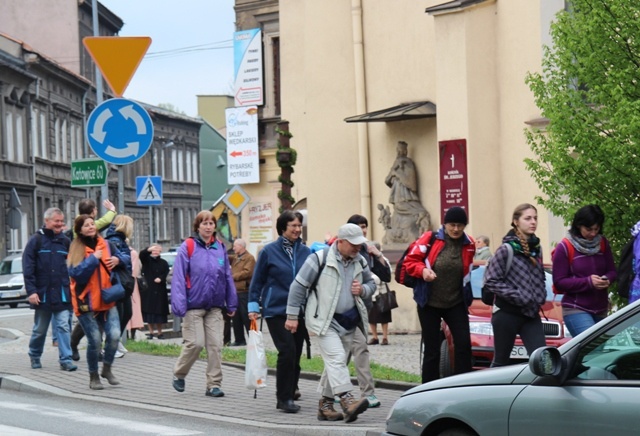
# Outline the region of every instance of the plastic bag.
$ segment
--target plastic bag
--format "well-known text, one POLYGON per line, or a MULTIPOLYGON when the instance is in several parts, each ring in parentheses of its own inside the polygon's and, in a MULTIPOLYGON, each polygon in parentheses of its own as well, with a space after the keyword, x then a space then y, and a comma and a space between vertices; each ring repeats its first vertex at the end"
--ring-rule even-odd
POLYGON ((267 367, 265 347, 262 333, 258 330, 256 321, 252 320, 249 332, 249 336, 247 344, 245 372, 245 384, 247 389, 255 390, 265 388, 268 369, 267 367))

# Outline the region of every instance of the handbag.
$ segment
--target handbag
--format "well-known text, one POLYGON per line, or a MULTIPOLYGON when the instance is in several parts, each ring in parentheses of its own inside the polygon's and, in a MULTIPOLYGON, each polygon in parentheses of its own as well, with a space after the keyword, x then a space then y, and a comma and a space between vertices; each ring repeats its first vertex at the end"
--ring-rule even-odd
POLYGON ((125 297, 125 289, 121 283, 119 273, 118 275, 115 271, 111 273, 111 282, 112 286, 108 288, 101 290, 101 298, 103 302, 109 304, 117 301, 125 297))
POLYGON ((385 282, 384 284, 387 290, 387 293, 381 293, 376 297, 375 304, 380 313, 385 313, 390 311, 398 307, 397 299, 395 291, 389 289, 387 284, 385 282))
POLYGON ((252 320, 250 325, 249 336, 247 343, 245 374, 245 382, 246 388, 255 390, 265 388, 268 369, 267 365, 265 348, 262 333, 257 329, 257 320, 252 320))
POLYGON ((139 292, 142 293, 147 292, 149 287, 146 278, 142 273, 141 275, 136 278, 138 285, 139 292))

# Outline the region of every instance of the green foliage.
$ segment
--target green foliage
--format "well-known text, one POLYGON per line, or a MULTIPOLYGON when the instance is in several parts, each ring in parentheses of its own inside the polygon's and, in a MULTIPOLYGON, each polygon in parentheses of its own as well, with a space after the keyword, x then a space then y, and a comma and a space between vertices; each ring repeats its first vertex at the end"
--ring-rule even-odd
POLYGON ((640 218, 640 161, 638 157, 640 140, 640 39, 640 3, 635 0, 571 0, 571 11, 560 13, 551 29, 553 48, 545 48, 542 74, 529 74, 527 82, 534 94, 536 103, 549 122, 545 130, 526 130, 527 140, 536 158, 526 160, 527 166, 544 194, 539 200, 546 208, 569 222, 578 208, 587 204, 598 204, 606 214, 604 232, 611 241, 615 257, 630 236, 629 230, 640 218))
MULTIPOLYGON (((154 355, 165 356, 178 357, 181 350, 181 346, 174 344, 159 344, 147 341, 137 341, 129 340, 126 345, 127 349, 131 352, 137 352, 154 355)), ((371 369, 374 379, 379 380, 385 380, 400 381, 410 383, 420 383, 422 378, 418 375, 409 373, 373 363, 371 363, 371 369)), ((227 362, 244 364, 246 360, 246 350, 242 348, 233 348, 225 347, 222 351, 222 361, 227 362)), ((324 368, 323 359, 317 355, 308 360, 304 355, 300 362, 302 371, 321 374, 324 368)), ((277 361, 277 352, 273 351, 267 351, 267 364, 269 368, 275 368, 277 361)), ((349 366, 351 376, 355 376, 355 369, 352 362, 349 366)), ((200 354, 200 359, 206 359, 206 352, 204 349, 200 354)))

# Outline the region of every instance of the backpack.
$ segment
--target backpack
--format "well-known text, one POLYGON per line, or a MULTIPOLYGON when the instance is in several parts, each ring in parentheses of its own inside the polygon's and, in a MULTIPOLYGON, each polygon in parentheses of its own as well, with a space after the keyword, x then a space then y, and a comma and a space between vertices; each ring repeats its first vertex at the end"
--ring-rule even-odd
POLYGON ((631 285, 635 278, 636 272, 636 260, 634 256, 634 249, 635 236, 624 245, 621 251, 618 268, 617 285, 618 296, 628 299, 630 294, 631 285))
MULTIPOLYGON (((413 289, 416 285, 419 279, 408 274, 404 262, 405 258, 410 251, 414 248, 418 240, 416 240, 409 245, 400 258, 397 263, 394 274, 395 281, 400 284, 413 289)), ((431 234, 427 248, 426 256, 428 256, 430 249, 434 242, 436 238, 436 232, 430 232, 431 234)))
MULTIPOLYGON (((481 292, 481 299, 484 304, 491 306, 493 306, 495 299, 495 294, 487 289, 486 289, 485 285, 488 268, 491 260, 489 260, 486 264, 482 279, 481 292)), ((504 276, 506 277, 511 267, 513 260, 514 254, 513 247, 507 243, 502 244, 507 247, 507 259, 504 276)))
MULTIPOLYGON (((567 238, 563 238, 558 245, 552 250, 551 255, 552 260, 556 250, 559 245, 562 244, 564 245, 567 252, 568 262, 569 262, 571 273, 573 268, 571 267, 575 254, 575 249, 573 245, 567 238)), ((560 295, 564 294, 564 290, 558 289, 553 283, 552 288, 554 295, 560 295)), ((604 253, 606 249, 606 243, 603 237, 600 242, 600 253, 604 253)))

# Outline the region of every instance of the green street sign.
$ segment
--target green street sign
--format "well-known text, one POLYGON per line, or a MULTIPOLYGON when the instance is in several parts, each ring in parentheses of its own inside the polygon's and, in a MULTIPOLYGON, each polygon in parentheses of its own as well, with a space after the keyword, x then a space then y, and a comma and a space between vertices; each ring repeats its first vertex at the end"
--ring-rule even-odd
POLYGON ((104 161, 98 158, 94 158, 90 159, 87 159, 72 161, 71 166, 71 187, 79 187, 102 186, 106 184, 108 173, 108 169, 104 161))

